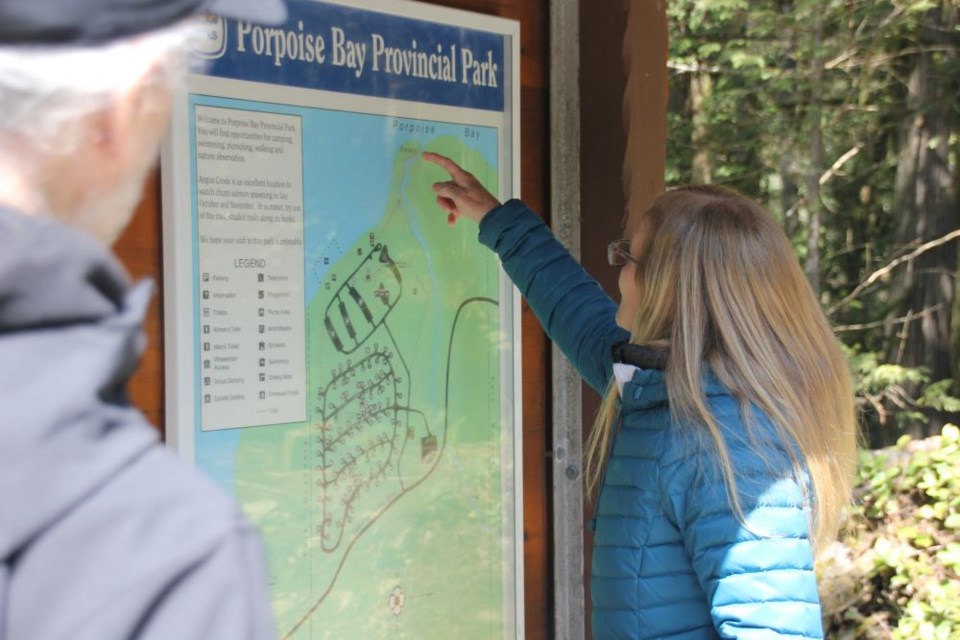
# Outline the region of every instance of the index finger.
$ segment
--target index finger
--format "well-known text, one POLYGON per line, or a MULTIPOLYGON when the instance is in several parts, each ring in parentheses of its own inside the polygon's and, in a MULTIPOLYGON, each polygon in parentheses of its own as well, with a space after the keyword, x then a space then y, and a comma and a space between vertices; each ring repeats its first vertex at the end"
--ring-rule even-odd
POLYGON ((461 168, 456 162, 445 156, 432 152, 424 152, 422 156, 424 160, 436 164, 445 170, 453 177, 455 181, 463 181, 467 179, 471 176, 468 172, 461 168))

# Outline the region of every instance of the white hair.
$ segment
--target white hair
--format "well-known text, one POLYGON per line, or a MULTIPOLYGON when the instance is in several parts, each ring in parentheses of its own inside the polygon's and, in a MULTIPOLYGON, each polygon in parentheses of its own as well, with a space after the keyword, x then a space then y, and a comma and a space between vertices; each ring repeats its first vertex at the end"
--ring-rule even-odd
POLYGON ((200 22, 191 20, 151 32, 126 38, 102 46, 0 46, 0 139, 11 136, 25 138, 32 149, 68 151, 78 143, 81 131, 75 125, 81 118, 109 106, 116 95, 143 80, 148 71, 156 72, 150 78, 175 89, 185 76, 189 48, 200 32, 200 22))

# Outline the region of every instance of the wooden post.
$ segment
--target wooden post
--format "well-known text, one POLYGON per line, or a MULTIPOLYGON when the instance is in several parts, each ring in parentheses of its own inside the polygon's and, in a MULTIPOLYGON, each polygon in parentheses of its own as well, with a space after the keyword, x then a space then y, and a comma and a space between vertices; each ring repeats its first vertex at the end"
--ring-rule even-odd
POLYGON ((626 225, 628 238, 634 232, 638 217, 664 189, 664 177, 667 129, 667 72, 668 36, 666 14, 666 0, 630 0, 627 27, 624 43, 624 66, 627 80, 624 98, 624 126, 627 142, 623 168, 623 179, 627 218, 626 225))
MULTIPOLYGON (((579 640, 584 637, 584 598, 582 456, 581 417, 581 380, 570 363, 554 345, 552 352, 552 366, 554 534, 554 637, 560 640, 579 640)), ((579 0, 550 0, 550 76, 551 222, 554 233, 575 258, 580 257, 580 97, 579 0)))

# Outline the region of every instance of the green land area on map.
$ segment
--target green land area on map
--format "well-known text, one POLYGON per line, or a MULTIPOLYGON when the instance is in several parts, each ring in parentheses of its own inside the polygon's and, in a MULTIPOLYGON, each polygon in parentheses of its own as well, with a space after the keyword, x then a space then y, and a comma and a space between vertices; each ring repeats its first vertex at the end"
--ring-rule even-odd
POLYGON ((453 157, 496 194, 497 170, 455 136, 430 140, 424 148, 412 141, 401 146, 393 164, 389 195, 380 220, 332 262, 307 310, 308 422, 242 430, 237 456, 235 483, 238 498, 262 532, 268 548, 274 609, 281 638, 490 638, 502 634, 504 585, 512 580, 511 532, 504 526, 500 359, 499 270, 494 255, 476 241, 477 225, 463 220, 451 229, 435 201, 432 183, 447 178, 439 169, 420 158, 425 149, 453 157))

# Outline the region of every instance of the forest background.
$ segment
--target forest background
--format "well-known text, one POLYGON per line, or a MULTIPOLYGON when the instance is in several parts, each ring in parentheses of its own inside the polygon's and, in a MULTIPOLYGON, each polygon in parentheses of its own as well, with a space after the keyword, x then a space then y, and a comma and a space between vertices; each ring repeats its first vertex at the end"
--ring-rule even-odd
POLYGON ((953 425, 960 423, 960 311, 958 248, 960 244, 960 37, 959 0, 670 0, 668 185, 711 183, 728 185, 760 201, 780 219, 847 353, 854 373, 865 438, 856 503, 844 538, 826 555, 821 567, 827 636, 833 638, 960 638, 960 435, 953 425))

